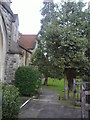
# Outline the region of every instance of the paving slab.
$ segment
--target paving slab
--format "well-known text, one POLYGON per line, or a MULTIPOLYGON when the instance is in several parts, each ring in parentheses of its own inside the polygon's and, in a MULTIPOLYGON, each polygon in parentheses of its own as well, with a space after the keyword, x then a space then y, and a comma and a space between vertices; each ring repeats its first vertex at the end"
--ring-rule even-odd
POLYGON ((25 105, 21 110, 19 116, 19 118, 81 118, 81 110, 80 108, 76 108, 69 106, 64 105, 59 103, 58 100, 58 98, 59 96, 55 90, 47 89, 48 88, 44 88, 43 87, 42 92, 39 98, 38 99, 34 99, 28 102, 29 103, 25 105))

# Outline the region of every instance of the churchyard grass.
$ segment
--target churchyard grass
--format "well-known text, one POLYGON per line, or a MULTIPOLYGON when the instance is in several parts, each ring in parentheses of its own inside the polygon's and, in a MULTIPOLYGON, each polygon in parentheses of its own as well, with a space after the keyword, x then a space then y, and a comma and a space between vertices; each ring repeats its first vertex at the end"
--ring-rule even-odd
MULTIPOLYGON (((69 97, 70 95, 69 100, 66 101, 64 98, 64 79, 59 80, 54 78, 49 78, 48 80, 48 84, 49 85, 45 86, 46 87, 49 89, 55 89, 59 95, 60 96, 59 100, 60 98, 60 102, 62 102, 67 105, 68 104, 69 105, 73 105, 73 93, 74 92, 70 91, 69 97)), ((44 85, 44 81, 42 81, 42 88, 43 86, 44 88, 43 83, 44 85)))

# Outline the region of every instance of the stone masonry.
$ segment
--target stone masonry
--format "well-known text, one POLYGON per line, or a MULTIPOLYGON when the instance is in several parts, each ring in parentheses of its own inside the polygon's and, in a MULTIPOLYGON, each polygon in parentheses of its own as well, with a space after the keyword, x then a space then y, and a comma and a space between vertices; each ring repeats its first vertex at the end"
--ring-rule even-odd
POLYGON ((9 83, 13 82, 14 78, 14 75, 16 70, 19 66, 23 64, 22 61, 22 51, 18 44, 17 45, 18 35, 18 26, 19 24, 18 15, 13 13, 10 7, 10 0, 8 0, 8 3, 7 0, 4 2, 0 2, 0 33, 1 37, 0 42, 1 43, 0 47, 2 48, 0 48, 1 52, 0 50, 1 55, 0 56, 1 56, 0 61, 0 79, 1 81, 5 81, 9 83))

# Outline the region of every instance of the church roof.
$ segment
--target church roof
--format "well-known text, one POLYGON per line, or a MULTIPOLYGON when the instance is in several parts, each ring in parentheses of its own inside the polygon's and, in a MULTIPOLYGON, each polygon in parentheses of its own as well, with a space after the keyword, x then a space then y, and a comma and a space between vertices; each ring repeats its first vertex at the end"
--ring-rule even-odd
POLYGON ((37 35, 21 35, 20 40, 18 40, 18 42, 19 46, 25 49, 26 50, 33 50, 35 48, 37 35))

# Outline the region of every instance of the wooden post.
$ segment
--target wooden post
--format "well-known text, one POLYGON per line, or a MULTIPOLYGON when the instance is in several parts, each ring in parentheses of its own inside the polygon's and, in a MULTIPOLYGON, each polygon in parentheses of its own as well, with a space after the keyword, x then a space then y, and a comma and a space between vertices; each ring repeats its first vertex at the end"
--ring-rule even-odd
POLYGON ((73 105, 75 105, 75 98, 76 90, 75 79, 73 79, 73 105))
POLYGON ((64 79, 64 86, 65 98, 67 101, 68 97, 68 89, 67 82, 67 78, 65 74, 64 79))
MULTIPOLYGON (((81 93, 77 92, 77 105, 79 102, 79 94, 81 93)), ((79 91, 79 81, 77 84, 77 91, 79 91)))
MULTIPOLYGON (((80 101, 81 103, 82 93, 82 92, 80 94, 80 101)), ((80 90, 82 91, 82 84, 80 84, 80 90)))
POLYGON ((85 89, 83 85, 82 86, 82 97, 81 110, 81 118, 85 118, 85 106, 86 100, 85 89))
MULTIPOLYGON (((88 95, 88 103, 90 107, 90 83, 88 83, 88 92, 89 90, 88 95)), ((90 108, 89 106, 88 113, 88 119, 90 120, 90 108)))

